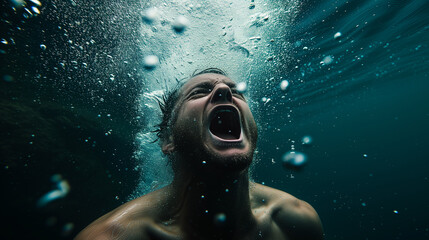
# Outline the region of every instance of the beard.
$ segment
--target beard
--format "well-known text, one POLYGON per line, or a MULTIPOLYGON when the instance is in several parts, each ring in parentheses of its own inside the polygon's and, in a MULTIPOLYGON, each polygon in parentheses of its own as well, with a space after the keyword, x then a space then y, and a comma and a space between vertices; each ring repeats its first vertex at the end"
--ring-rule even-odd
POLYGON ((253 158, 253 153, 245 153, 233 155, 234 156, 225 157, 219 154, 210 152, 209 150, 205 149, 205 154, 208 158, 207 162, 211 164, 213 169, 211 170, 217 170, 223 173, 228 172, 240 172, 248 169, 252 162, 253 158))
POLYGON ((206 146, 201 142, 180 141, 179 144, 175 144, 175 153, 174 159, 176 167, 180 168, 184 167, 185 169, 202 172, 219 173, 223 174, 230 173, 236 173, 246 171, 250 166, 253 160, 253 156, 254 148, 250 151, 228 156, 224 156, 206 146))

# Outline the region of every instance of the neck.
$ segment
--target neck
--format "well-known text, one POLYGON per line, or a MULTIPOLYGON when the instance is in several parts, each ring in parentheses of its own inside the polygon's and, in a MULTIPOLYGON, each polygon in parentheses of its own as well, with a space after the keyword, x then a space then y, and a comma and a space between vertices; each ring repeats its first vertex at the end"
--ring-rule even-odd
POLYGON ((249 193, 249 188, 248 171, 234 172, 227 173, 219 171, 216 173, 199 169, 192 171, 188 171, 179 171, 183 174, 176 175, 171 186, 175 196, 181 196, 176 200, 177 210, 179 217, 179 221, 183 228, 186 235, 193 239, 226 239, 239 238, 244 235, 251 226, 255 224, 255 220, 251 212, 249 193))

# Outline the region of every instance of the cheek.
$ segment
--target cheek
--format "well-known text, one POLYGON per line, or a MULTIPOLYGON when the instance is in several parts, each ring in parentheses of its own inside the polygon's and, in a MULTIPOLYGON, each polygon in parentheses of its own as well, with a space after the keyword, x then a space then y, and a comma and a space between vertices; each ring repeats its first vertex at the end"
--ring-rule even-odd
POLYGON ((250 110, 246 105, 245 107, 241 108, 243 109, 244 117, 245 117, 244 121, 244 125, 246 125, 247 130, 250 131, 251 137, 255 141, 256 141, 258 133, 257 132, 257 126, 255 121, 253 115, 250 110))
POLYGON ((178 132, 181 132, 178 134, 186 134, 191 133, 196 134, 201 124, 201 116, 200 111, 193 106, 188 104, 187 108, 181 109, 178 113, 175 128, 178 132))

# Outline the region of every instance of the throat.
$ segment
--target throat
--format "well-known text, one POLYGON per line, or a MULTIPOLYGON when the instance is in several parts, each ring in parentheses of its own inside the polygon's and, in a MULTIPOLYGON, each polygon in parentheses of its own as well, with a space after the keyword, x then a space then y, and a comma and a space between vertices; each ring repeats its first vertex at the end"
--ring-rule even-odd
POLYGON ((250 225, 254 222, 254 219, 251 210, 249 192, 249 182, 247 173, 233 178, 226 177, 224 178, 219 178, 214 181, 208 182, 192 177, 186 184, 179 188, 174 186, 177 181, 173 181, 173 186, 177 190, 182 189, 183 193, 177 196, 182 196, 179 213, 183 227, 187 228, 189 233, 196 232, 200 236, 213 236, 213 234, 221 234, 235 232, 243 226, 250 225), (194 219, 190 223, 188 219, 194 219))
POLYGON ((218 111, 213 118, 210 123, 210 132, 214 135, 222 139, 229 140, 236 140, 240 138, 241 132, 241 126, 239 118, 237 113, 230 111, 218 111))

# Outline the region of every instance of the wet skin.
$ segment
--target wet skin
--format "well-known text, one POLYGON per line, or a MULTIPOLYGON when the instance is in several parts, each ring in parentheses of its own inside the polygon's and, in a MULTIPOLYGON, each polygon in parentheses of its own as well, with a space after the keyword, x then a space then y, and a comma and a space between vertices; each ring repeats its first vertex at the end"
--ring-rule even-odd
MULTIPOLYGON (((195 77, 188 81, 182 88, 181 95, 176 107, 173 111, 177 114, 177 119, 173 131, 172 142, 163 147, 169 151, 176 151, 180 154, 193 159, 206 160, 207 164, 213 165, 219 168, 223 171, 243 169, 250 165, 257 140, 257 129, 253 116, 243 95, 238 92, 235 87, 235 82, 225 76, 216 74, 204 74, 195 77), (210 132, 209 128, 212 116, 217 109, 227 109, 229 108, 238 113, 241 125, 241 135, 239 139, 232 139, 228 140, 220 139, 210 132)), ((187 164, 186 168, 201 165, 201 161, 197 163, 187 164)))
POLYGON ((257 130, 255 122, 244 97, 235 90, 235 83, 227 77, 219 74, 203 74, 190 79, 182 88, 178 103, 173 111, 177 119, 173 127, 172 136, 163 143, 162 149, 165 154, 172 155, 177 162, 174 180, 170 185, 129 202, 121 206, 98 219, 82 231, 76 238, 77 240, 86 239, 277 239, 289 239, 312 240, 323 239, 323 232, 320 220, 314 209, 308 204, 284 192, 254 183, 249 182, 248 169, 253 157, 257 139, 257 130), (238 119, 240 124, 230 124, 231 130, 213 127, 216 119, 234 121, 238 119))

